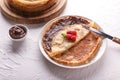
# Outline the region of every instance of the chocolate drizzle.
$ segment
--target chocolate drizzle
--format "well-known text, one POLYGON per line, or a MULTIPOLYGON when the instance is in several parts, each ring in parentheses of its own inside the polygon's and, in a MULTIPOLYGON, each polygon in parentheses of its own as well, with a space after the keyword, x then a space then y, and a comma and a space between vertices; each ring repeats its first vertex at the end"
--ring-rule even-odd
POLYGON ((51 51, 51 42, 56 33, 63 29, 65 26, 77 24, 89 24, 89 23, 88 19, 82 18, 84 17, 76 16, 68 16, 66 17, 65 17, 61 19, 60 19, 54 23, 52 24, 51 28, 47 31, 43 37, 43 42, 45 45, 45 49, 49 51, 51 51))

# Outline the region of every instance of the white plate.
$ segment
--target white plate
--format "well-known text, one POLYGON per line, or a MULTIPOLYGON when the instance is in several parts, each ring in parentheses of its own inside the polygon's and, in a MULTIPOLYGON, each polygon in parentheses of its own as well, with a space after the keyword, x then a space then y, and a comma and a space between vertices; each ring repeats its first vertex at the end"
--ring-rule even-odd
MULTIPOLYGON (((95 56, 89 63, 76 66, 70 66, 61 64, 56 62, 50 58, 44 50, 42 44, 42 34, 41 34, 40 34, 39 42, 39 46, 42 53, 45 58, 52 63, 58 66, 66 68, 81 68, 89 66, 94 63, 98 61, 102 56, 105 52, 107 44, 107 40, 105 39, 103 39, 101 46, 99 50, 95 56)), ((44 31, 45 28, 47 24, 42 28, 42 29, 41 33, 44 31)), ((48 22, 48 25, 50 22, 52 21, 48 22)))

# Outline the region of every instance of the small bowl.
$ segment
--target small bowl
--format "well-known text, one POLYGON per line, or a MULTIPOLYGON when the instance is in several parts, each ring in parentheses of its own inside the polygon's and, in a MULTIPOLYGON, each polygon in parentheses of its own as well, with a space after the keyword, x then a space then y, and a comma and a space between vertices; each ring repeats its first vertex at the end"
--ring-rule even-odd
MULTIPOLYGON (((72 66, 61 64, 57 62, 50 58, 46 52, 45 51, 42 44, 42 36, 44 35, 40 34, 39 43, 39 45, 41 52, 46 59, 52 63, 60 67, 72 69, 83 68, 87 67, 95 63, 102 57, 105 52, 107 45, 107 40, 105 39, 103 39, 100 47, 97 53, 91 61, 85 64, 74 66, 72 66)), ((41 33, 44 32, 45 28, 46 30, 47 25, 51 23, 53 21, 57 19, 60 19, 62 17, 58 18, 60 17, 56 18, 50 21, 45 25, 44 26, 41 31, 41 33)), ((99 25, 98 26, 101 28, 99 25)), ((72 16, 74 16, 73 14, 72 16)), ((71 15, 70 14, 70 16, 71 16, 71 15)), ((63 17, 64 17, 64 16, 63 15, 63 17)))
POLYGON ((28 29, 27 26, 26 26, 22 24, 15 24, 14 26, 13 24, 11 28, 10 27, 8 34, 9 32, 9 38, 13 41, 23 41, 26 37, 28 33, 28 29), (21 27, 23 30, 24 28, 25 33, 26 33, 23 37, 19 38, 16 39, 11 36, 10 35, 10 29, 14 27, 16 26, 21 27))

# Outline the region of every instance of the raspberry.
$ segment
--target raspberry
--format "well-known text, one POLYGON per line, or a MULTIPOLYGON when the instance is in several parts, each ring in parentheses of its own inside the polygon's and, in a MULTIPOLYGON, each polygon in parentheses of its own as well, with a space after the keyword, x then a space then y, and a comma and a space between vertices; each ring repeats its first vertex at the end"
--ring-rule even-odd
POLYGON ((65 33, 67 34, 62 33, 62 36, 68 40, 72 41, 76 41, 76 37, 77 33, 75 30, 70 30, 65 33))
POLYGON ((75 35, 77 34, 75 30, 70 30, 66 32, 68 33, 66 34, 70 34, 75 35))
POLYGON ((76 41, 76 36, 72 35, 71 38, 72 41, 76 41))
POLYGON ((71 40, 72 35, 70 34, 66 34, 66 39, 71 40))
POLYGON ((66 34, 71 34, 71 30, 70 30, 66 32, 68 33, 66 34))

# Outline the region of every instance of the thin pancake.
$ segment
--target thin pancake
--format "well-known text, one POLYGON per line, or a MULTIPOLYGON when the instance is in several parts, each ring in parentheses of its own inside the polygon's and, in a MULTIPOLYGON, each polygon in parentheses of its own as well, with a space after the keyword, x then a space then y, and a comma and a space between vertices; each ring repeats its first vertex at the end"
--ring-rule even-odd
MULTIPOLYGON (((59 33, 59 30, 64 30, 64 27, 74 25, 78 24, 76 25, 79 25, 84 24, 90 26, 88 27, 92 27, 98 29, 100 28, 96 23, 89 19, 79 16, 66 16, 64 17, 63 17, 56 19, 50 23, 46 26, 43 32, 43 37, 42 44, 45 51, 49 56, 50 57, 55 61, 62 64, 66 65, 70 65, 72 66, 88 63, 92 58, 93 60, 93 58, 99 49, 100 45, 102 41, 102 38, 98 35, 94 33, 91 33, 91 32, 83 36, 83 38, 81 38, 78 42, 66 49, 62 52, 59 52, 61 53, 53 56, 51 56, 52 48, 53 44, 52 46, 52 41, 55 37, 55 35, 59 33)), ((58 50, 57 48, 56 51, 58 50)), ((83 31, 84 33, 84 30, 83 31)))
POLYGON ((7 0, 9 5, 11 8, 10 9, 14 12, 25 17, 29 17, 39 15, 44 11, 48 9, 55 4, 56 4, 56 0, 7 0))
POLYGON ((94 33, 92 33, 88 34, 81 42, 80 40, 78 44, 76 44, 76 45, 65 52, 63 54, 55 56, 56 57, 52 57, 52 59, 59 63, 66 65, 70 65, 73 66, 82 64, 87 63, 93 58, 99 49, 102 39, 101 37, 94 33))

